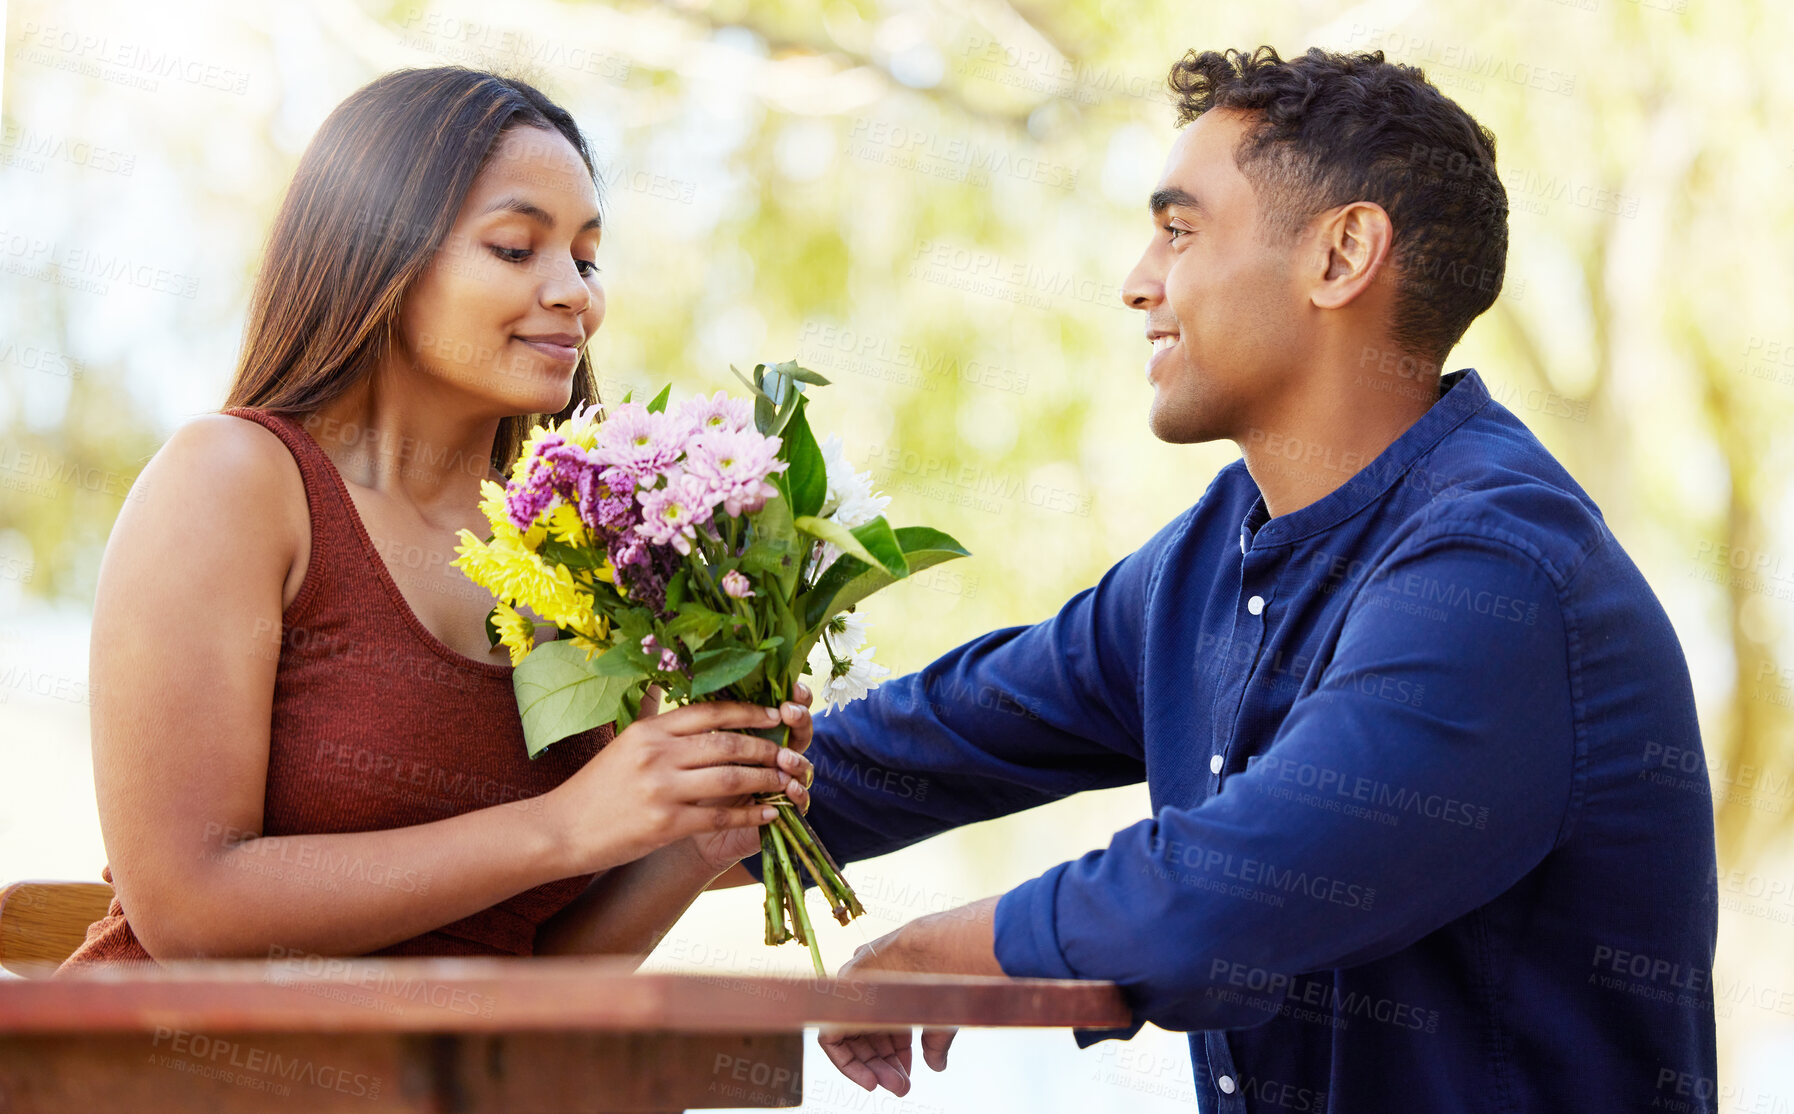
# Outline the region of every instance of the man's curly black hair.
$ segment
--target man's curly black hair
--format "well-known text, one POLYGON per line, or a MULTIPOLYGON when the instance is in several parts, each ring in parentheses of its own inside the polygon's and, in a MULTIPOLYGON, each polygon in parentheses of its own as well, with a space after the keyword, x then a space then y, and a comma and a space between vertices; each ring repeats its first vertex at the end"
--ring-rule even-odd
POLYGON ((1394 232, 1391 254, 1396 288, 1390 339, 1410 355, 1440 366, 1474 319, 1491 306, 1500 291, 1505 268, 1508 202, 1495 168, 1495 137, 1413 67, 1385 61, 1381 51, 1340 54, 1311 48, 1301 57, 1284 60, 1267 44, 1250 55, 1240 50, 1189 52, 1170 70, 1169 81, 1181 126, 1214 109, 1244 110, 1256 116, 1235 152, 1236 164, 1253 186, 1262 211, 1260 233, 1272 242, 1287 242, 1321 211, 1354 201, 1375 202, 1388 213, 1394 232))

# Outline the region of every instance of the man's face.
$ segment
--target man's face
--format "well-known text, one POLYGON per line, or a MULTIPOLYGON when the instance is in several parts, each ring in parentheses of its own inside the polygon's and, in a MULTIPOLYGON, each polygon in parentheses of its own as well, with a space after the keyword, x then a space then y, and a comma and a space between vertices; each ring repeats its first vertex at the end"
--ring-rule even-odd
POLYGON ((1197 118, 1176 138, 1152 200, 1153 238, 1123 286, 1123 302, 1146 313, 1146 332, 1154 347, 1145 371, 1156 393, 1148 421, 1155 436, 1170 443, 1193 443, 1225 438, 1240 440, 1269 416, 1286 382, 1302 367, 1306 304, 1293 263, 1301 241, 1275 246, 1259 238, 1259 199, 1236 165, 1233 152, 1252 116, 1231 110, 1213 110, 1197 118))

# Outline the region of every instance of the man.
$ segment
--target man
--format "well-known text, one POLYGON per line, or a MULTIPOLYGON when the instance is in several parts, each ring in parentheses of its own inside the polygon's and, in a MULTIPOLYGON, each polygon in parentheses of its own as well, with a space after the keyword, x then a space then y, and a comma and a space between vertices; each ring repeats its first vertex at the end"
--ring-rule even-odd
MULTIPOLYGON (((1144 1021, 1188 1032, 1203 1111, 1696 1110, 1714 1090, 1715 851, 1707 782, 1646 776, 1663 754, 1702 754, 1688 669, 1666 614, 1585 493, 1471 369, 1438 374, 1449 351, 1500 290, 1508 214, 1491 135, 1413 70, 1368 53, 1280 59, 1272 49, 1188 54, 1170 74, 1183 125, 1149 207, 1156 228, 1122 295, 1146 315, 1154 435, 1173 444, 1233 439, 1245 458, 1221 470, 1197 503, 1045 622, 990 632, 817 723, 813 825, 841 860, 878 856, 941 831, 1093 788, 1147 781, 1154 813, 1097 850, 977 905, 917 920, 859 952, 844 973, 896 970, 1115 980, 1133 1009, 1132 1029, 1076 1034, 1080 1044, 1132 1035, 1144 1021), (925 802, 849 774, 870 767, 928 778, 925 802)), ((861 1085, 908 1090, 909 1034, 824 1035, 830 1058, 861 1085)), ((930 1066, 943 1068, 950 1032, 923 1035, 930 1066)))

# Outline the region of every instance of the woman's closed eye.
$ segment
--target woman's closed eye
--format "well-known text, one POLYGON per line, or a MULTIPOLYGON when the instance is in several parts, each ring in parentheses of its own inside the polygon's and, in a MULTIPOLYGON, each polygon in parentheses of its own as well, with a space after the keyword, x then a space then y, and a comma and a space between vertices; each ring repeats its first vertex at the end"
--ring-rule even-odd
MULTIPOLYGON (((511 248, 498 245, 490 245, 491 249, 496 256, 509 262, 520 263, 527 261, 534 253, 532 249, 524 248, 511 248)), ((599 273, 600 269, 593 260, 577 259, 573 262, 582 277, 592 277, 599 273)))

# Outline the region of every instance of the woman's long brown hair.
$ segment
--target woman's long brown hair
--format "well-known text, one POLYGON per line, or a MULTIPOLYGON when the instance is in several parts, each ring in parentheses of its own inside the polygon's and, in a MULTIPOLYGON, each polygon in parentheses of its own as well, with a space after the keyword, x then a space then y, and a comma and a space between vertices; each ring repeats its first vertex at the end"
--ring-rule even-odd
MULTIPOLYGON (((396 70, 357 90, 331 113, 307 147, 276 218, 249 308, 245 343, 224 408, 253 407, 294 416, 315 411, 371 374, 393 337, 404 295, 428 266, 498 138, 510 127, 529 126, 557 131, 571 143, 598 185, 590 151, 572 116, 526 82, 463 66, 396 70)), ((597 383, 588 357, 582 350, 568 406, 556 415, 524 415, 501 418, 491 455, 492 467, 508 473, 532 424, 566 418, 582 401, 598 402, 597 383)))

